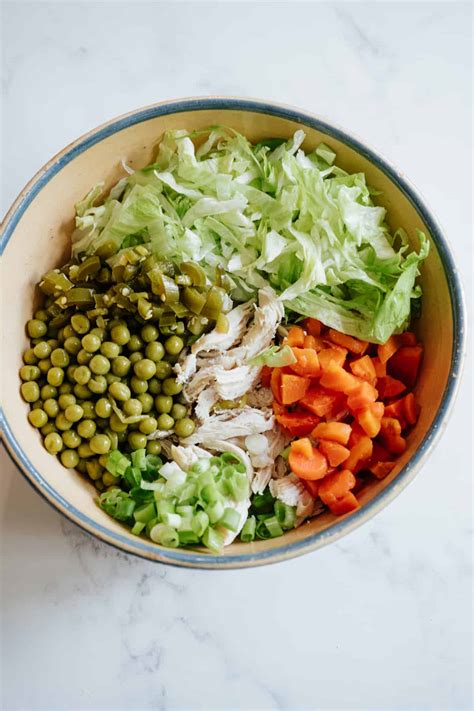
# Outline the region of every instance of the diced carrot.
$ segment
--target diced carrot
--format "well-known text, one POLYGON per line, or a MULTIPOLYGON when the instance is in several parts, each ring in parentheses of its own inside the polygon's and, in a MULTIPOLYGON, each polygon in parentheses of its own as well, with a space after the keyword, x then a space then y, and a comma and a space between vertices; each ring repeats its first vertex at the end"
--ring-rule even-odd
POLYGON ((399 380, 395 379, 390 376, 386 376, 378 379, 377 383, 377 387, 380 397, 384 399, 395 397, 403 392, 406 388, 404 384, 399 380))
POLYGON ((377 357, 375 357, 371 359, 374 367, 377 378, 384 377, 386 376, 386 364, 381 362, 381 360, 377 357))
POLYGON ((375 402, 367 406, 358 412, 357 413, 357 420, 367 435, 372 438, 376 437, 380 430, 381 426, 381 421, 384 414, 384 408, 383 403, 375 402))
POLYGON ((316 448, 312 447, 312 456, 310 457, 305 456, 291 449, 288 460, 292 472, 301 479, 310 480, 316 480, 321 479, 326 475, 328 467, 326 459, 316 448))
POLYGON ((356 421, 352 423, 352 429, 348 444, 350 448, 354 447, 362 438, 366 437, 366 434, 356 421))
POLYGON ((416 402, 415 397, 413 393, 409 393, 402 399, 403 403, 403 412, 408 423, 412 425, 416 423, 419 415, 419 407, 416 402))
POLYGON ((400 454, 404 452, 406 448, 406 440, 401 435, 401 424, 397 419, 393 418, 383 417, 381 425, 381 432, 380 432, 383 443, 387 450, 395 454, 400 454))
POLYGON ((324 370, 328 368, 331 363, 335 363, 341 367, 344 365, 347 354, 347 350, 336 346, 333 348, 325 348, 319 351, 318 355, 321 367, 324 370))
POLYGON ((303 438, 295 440, 291 443, 291 451, 293 451, 309 458, 312 456, 313 451, 313 447, 310 440, 307 438, 303 438))
POLYGON ((319 489, 319 497, 326 505, 330 507, 337 503, 338 500, 343 499, 356 484, 356 480, 352 472, 346 468, 341 471, 336 471, 327 475, 320 484, 319 489))
POLYGON ((319 486, 321 480, 303 480, 303 482, 306 488, 314 499, 318 497, 319 486))
POLYGON ((281 404, 282 401, 281 386, 282 372, 282 368, 273 368, 271 374, 270 380, 270 384, 274 399, 281 404))
POLYGON ((402 381, 408 387, 413 387, 416 381, 423 354, 423 348, 420 346, 402 346, 390 360, 388 368, 390 375, 402 381))
POLYGON ((320 380, 320 384, 324 387, 339 392, 350 393, 359 388, 363 381, 361 381, 353 375, 344 370, 341 366, 334 362, 330 362, 325 369, 323 365, 323 374, 320 380))
POLYGON ((394 454, 401 454, 405 451, 406 447, 406 440, 402 436, 398 435, 393 435, 384 435, 383 440, 385 445, 390 452, 394 454))
POLYGON ((406 331, 398 336, 400 342, 402 346, 416 346, 417 344, 417 340, 416 335, 412 332, 406 331))
POLYGON ((340 396, 336 393, 328 391, 321 387, 311 386, 299 403, 304 407, 320 417, 324 417, 330 414, 333 410, 340 396))
POLYGON ((262 367, 261 374, 261 382, 264 387, 270 387, 272 369, 265 365, 262 367))
POLYGON ((313 438, 318 439, 330 440, 345 445, 348 443, 351 432, 351 425, 340 422, 327 422, 318 424, 311 434, 313 438))
POLYGON ((308 389, 311 382, 309 378, 302 377, 298 375, 283 373, 281 376, 281 402, 286 405, 298 402, 305 394, 308 389))
POLYGON ((352 411, 356 411, 368 406, 371 402, 375 402, 378 394, 376 389, 366 381, 359 381, 358 387, 350 392, 347 401, 348 406, 352 411))
POLYGON ((304 319, 303 325, 308 334, 312 336, 320 336, 321 330, 321 324, 319 320, 309 317, 304 319))
POLYGON ((352 337, 344 334, 333 329, 329 329, 328 334, 330 340, 337 345, 344 348, 353 353, 362 355, 367 348, 368 344, 366 341, 362 341, 352 337))
POLYGON ((310 349, 317 350, 318 344, 318 342, 314 336, 310 335, 306 335, 304 338, 304 346, 302 346, 306 349, 310 349))
POLYGON ((381 435, 401 435, 401 427, 400 423, 397 419, 383 416, 381 423, 381 435))
POLYGON ((371 457, 373 446, 372 440, 368 436, 364 436, 351 448, 349 457, 345 463, 345 467, 350 470, 353 471, 360 462, 367 460, 371 457))
POLYGON ((321 370, 317 353, 314 349, 308 348, 299 348, 293 347, 292 351, 295 356, 297 361, 289 366, 291 370, 301 376, 310 377, 314 377, 319 376, 321 370))
POLYGON ((331 512, 335 515, 343 515, 350 512, 355 510, 360 507, 360 505, 357 499, 352 492, 348 492, 346 495, 329 506, 331 512))
POLYGON ((298 437, 303 437, 309 434, 314 428, 318 424, 319 418, 314 415, 304 412, 299 411, 288 413, 284 407, 280 406, 281 410, 279 411, 275 411, 275 402, 273 405, 277 422, 292 435, 298 437))
POLYGON ((399 347, 399 342, 396 336, 391 336, 385 343, 378 346, 377 350, 378 356, 381 362, 385 363, 392 357, 399 347))
POLYGON ((328 440, 321 440, 318 446, 321 452, 326 456, 331 467, 337 467, 349 457, 350 451, 342 445, 336 442, 328 440))
POLYGON ((382 479, 386 476, 391 472, 393 468, 395 463, 390 461, 386 461, 384 462, 380 461, 368 467, 377 479, 382 479))
POLYGON ((406 427, 407 423, 404 416, 404 407, 403 398, 395 401, 388 405, 385 405, 384 414, 387 417, 396 419, 400 422, 402 430, 406 427))
POLYGON ((377 379, 377 375, 375 369, 372 359, 367 355, 351 362, 350 367, 354 375, 368 382, 372 385, 375 385, 377 379))
POLYGON ((287 340, 288 344, 293 347, 304 347, 304 341, 305 333, 303 329, 299 326, 294 325, 290 328, 288 333, 287 340))
POLYGON ((390 460, 390 454, 384 447, 374 440, 371 461, 371 463, 376 463, 380 461, 383 462, 390 460))

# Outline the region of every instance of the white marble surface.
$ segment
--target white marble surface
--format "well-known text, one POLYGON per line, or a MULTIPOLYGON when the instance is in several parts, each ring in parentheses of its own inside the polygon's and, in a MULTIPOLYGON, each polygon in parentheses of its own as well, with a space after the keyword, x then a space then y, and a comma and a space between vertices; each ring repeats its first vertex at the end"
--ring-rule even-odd
MULTIPOLYGON (((415 481, 390 507, 342 542, 300 559, 269 568, 223 573, 171 569, 128 557, 89 538, 54 512, 31 490, 4 454, 1 462, 2 560, 2 708, 6 711, 190 709, 226 711, 235 709, 454 710, 470 708, 471 558, 472 387, 468 375, 442 442, 415 481)), ((231 4, 140 3, 130 2, 4 3, 3 205, 6 209, 24 183, 54 153, 82 133, 114 115, 166 98, 215 93, 267 97, 318 112, 354 131, 397 163, 421 189, 445 226, 463 270, 468 296, 472 280, 470 173, 470 9, 468 3, 231 4)))

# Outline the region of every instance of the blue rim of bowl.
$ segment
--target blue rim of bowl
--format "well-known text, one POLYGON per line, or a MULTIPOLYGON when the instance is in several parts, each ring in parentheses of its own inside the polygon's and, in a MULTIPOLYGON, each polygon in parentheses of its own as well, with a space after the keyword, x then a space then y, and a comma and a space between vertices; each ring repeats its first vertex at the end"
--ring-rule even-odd
POLYGON ((392 482, 381 492, 358 511, 323 530, 297 542, 280 546, 271 550, 231 556, 227 555, 191 554, 155 546, 137 538, 136 542, 97 523, 77 509, 55 491, 43 478, 19 446, 2 410, 0 410, 0 423, 8 452, 28 481, 52 506, 84 530, 119 549, 146 559, 179 566, 215 569, 241 568, 285 560, 319 548, 349 533, 386 506, 411 481, 439 438, 454 401, 461 375, 465 348, 465 311, 462 287, 450 248, 440 226, 414 187, 384 158, 361 142, 358 138, 316 116, 293 107, 253 99, 218 97, 199 97, 168 101, 138 110, 112 120, 93 130, 67 147, 41 169, 18 197, 6 217, 0 242, 0 255, 4 251, 23 213, 46 184, 66 165, 81 153, 114 133, 159 116, 199 110, 231 110, 267 114, 290 120, 315 129, 348 145, 373 163, 393 181, 411 203, 427 226, 440 256, 447 279, 452 305, 453 327, 453 347, 450 371, 444 394, 431 428, 412 457, 392 482))

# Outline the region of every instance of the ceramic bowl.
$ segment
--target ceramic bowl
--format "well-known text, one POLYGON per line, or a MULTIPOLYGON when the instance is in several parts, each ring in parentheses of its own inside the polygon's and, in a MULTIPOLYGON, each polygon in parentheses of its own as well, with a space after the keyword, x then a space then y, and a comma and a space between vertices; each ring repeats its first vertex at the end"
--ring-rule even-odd
POLYGON ((41 169, 21 193, 5 218, 2 240, 3 260, 3 427, 6 446, 16 464, 36 490, 61 513, 94 536, 125 551, 155 561, 182 566, 223 569, 252 566, 281 561, 319 548, 344 536, 386 506, 415 476, 444 429, 459 379, 463 350, 463 299, 456 267, 443 232, 419 195, 398 170, 356 138, 317 117, 289 107, 245 99, 199 98, 166 102, 133 112, 95 129, 63 150, 41 169), (290 137, 298 127, 306 131, 305 149, 311 149, 322 140, 336 150, 338 164, 350 172, 364 171, 370 184, 382 192, 381 202, 387 209, 391 227, 403 226, 411 237, 417 228, 429 236, 432 248, 420 275, 423 289, 422 315, 415 327, 425 347, 425 358, 415 393, 422 409, 419 422, 408 438, 408 448, 389 477, 372 483, 360 496, 362 507, 353 514, 338 519, 327 513, 277 539, 246 544, 235 543, 218 556, 181 549, 166 549, 130 534, 127 529, 106 515, 94 504, 94 489, 78 473, 67 471, 44 450, 40 438, 27 421, 28 406, 20 399, 18 374, 22 352, 27 345, 24 324, 31 314, 38 296, 34 286, 45 271, 62 263, 68 258, 75 202, 102 178, 110 188, 123 174, 121 158, 134 168, 150 163, 159 137, 166 129, 198 129, 219 123, 235 128, 254 142, 267 137, 290 137))

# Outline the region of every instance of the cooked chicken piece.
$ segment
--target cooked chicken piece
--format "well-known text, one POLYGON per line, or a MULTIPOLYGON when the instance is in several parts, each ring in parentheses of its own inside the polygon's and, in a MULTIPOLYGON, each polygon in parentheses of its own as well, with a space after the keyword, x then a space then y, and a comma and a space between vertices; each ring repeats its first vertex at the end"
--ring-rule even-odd
POLYGON ((212 455, 206 450, 196 446, 189 446, 187 447, 171 445, 167 454, 167 456, 171 456, 174 461, 178 464, 181 469, 187 472, 199 459, 210 458, 212 455))
POLYGON ((253 389, 248 393, 247 398, 247 404, 250 406, 259 408, 266 407, 271 407, 273 400, 273 394, 270 388, 261 387, 253 389))
MULTIPOLYGON (((255 476, 251 486, 254 493, 262 493, 267 485, 274 472, 276 459, 280 453, 285 447, 289 439, 279 428, 268 431, 261 435, 268 441, 265 450, 261 452, 253 452, 249 450, 251 460, 255 470, 255 476)), ((250 442, 247 448, 252 448, 250 442)))
POLYGON ((312 514, 314 507, 314 500, 300 479, 292 473, 280 479, 271 479, 269 485, 271 494, 284 503, 290 506, 296 506, 296 516, 301 519, 300 523, 312 514))
POLYGON ((284 308, 282 303, 278 298, 274 290, 270 286, 259 290, 258 296, 260 305, 255 308, 253 323, 242 339, 241 348, 245 348, 247 360, 253 357, 269 346, 274 336, 277 328, 284 315, 284 308))
POLYGON ((287 460, 281 456, 277 456, 275 463, 275 469, 273 477, 276 479, 280 479, 288 474, 290 470, 287 460))
POLYGON ((196 356, 190 353, 182 362, 178 362, 174 367, 174 370, 176 374, 176 379, 179 384, 183 384, 187 382, 192 375, 196 372, 197 365, 196 360, 196 356))
POLYGON ((200 368, 192 378, 184 385, 183 393, 188 401, 189 402, 195 401, 200 393, 207 387, 212 387, 215 381, 216 369, 215 365, 210 367, 206 367, 200 368))
POLYGON ((195 414, 198 420, 202 422, 210 417, 210 411, 219 399, 219 397, 214 387, 208 387, 200 393, 197 399, 195 407, 195 414))
POLYGON ((236 437, 244 436, 264 432, 273 429, 275 425, 273 413, 270 409, 263 410, 247 407, 230 410, 226 410, 213 415, 199 427, 195 431, 191 436, 183 440, 183 444, 197 444, 204 441, 213 441, 214 439, 226 440, 236 437))
POLYGON ((256 384, 260 374, 261 368, 257 366, 251 366, 243 365, 227 370, 220 368, 215 368, 215 387, 220 399, 227 400, 235 400, 241 397, 256 384))
POLYGON ((265 489, 270 481, 274 470, 274 466, 273 462, 271 463, 259 468, 255 468, 255 475, 252 482, 252 492, 258 494, 262 493, 265 489))

